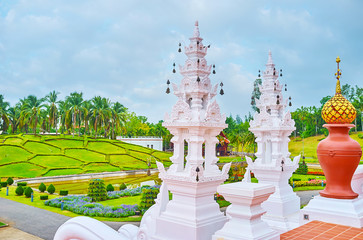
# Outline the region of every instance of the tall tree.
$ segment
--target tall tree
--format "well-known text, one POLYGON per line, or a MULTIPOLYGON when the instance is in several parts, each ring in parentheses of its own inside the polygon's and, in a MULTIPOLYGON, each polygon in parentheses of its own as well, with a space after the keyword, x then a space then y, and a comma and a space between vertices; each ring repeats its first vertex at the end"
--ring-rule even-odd
POLYGON ((3 131, 6 131, 6 129, 9 123, 8 112, 7 112, 10 105, 9 102, 4 101, 4 97, 1 93, 0 96, 0 117, 2 120, 2 125, 3 131))
POLYGON ((32 127, 34 135, 36 135, 37 125, 38 125, 38 121, 40 114, 41 111, 44 106, 43 103, 44 99, 42 98, 38 99, 37 97, 33 95, 29 95, 26 99, 22 109, 21 111, 21 115, 23 118, 24 119, 28 119, 29 123, 32 127))
POLYGON ((49 132, 52 130, 50 129, 52 126, 55 127, 56 133, 57 136, 58 128, 57 130, 58 115, 58 111, 57 106, 58 102, 57 100, 58 96, 60 93, 53 90, 53 91, 46 95, 45 100, 46 100, 48 104, 47 106, 49 118, 49 132))
POLYGON ((66 100, 69 103, 70 107, 70 108, 68 111, 68 115, 71 114, 72 118, 73 128, 72 132, 74 136, 74 131, 76 127, 77 121, 78 119, 78 123, 79 135, 80 137, 80 130, 81 123, 80 114, 82 110, 83 106, 82 107, 83 101, 83 93, 74 92, 69 95, 68 97, 67 95, 66 100))

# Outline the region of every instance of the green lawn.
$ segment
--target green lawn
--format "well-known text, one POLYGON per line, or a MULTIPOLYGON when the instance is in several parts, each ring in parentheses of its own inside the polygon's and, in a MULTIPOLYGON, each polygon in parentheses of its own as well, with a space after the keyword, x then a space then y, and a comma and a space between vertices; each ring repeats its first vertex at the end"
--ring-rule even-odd
POLYGON ((100 139, 88 139, 85 137, 57 135, 59 136, 27 135, 19 135, 0 135, 0 177, 27 178, 45 176, 67 175, 110 171, 131 170, 144 169, 148 168, 146 162, 151 159, 151 167, 156 168, 155 161, 163 162, 167 168, 171 163, 169 159, 173 153, 162 152, 116 140, 100 139))
MULTIPOLYGON (((324 139, 326 137, 323 135, 318 135, 320 136, 315 136, 307 138, 302 139, 301 137, 295 138, 293 137, 289 143, 289 152, 290 150, 292 156, 296 156, 300 154, 301 154, 303 150, 304 152, 305 157, 308 157, 304 160, 307 162, 314 163, 318 163, 316 150, 318 145, 320 141, 324 139)), ((362 149, 363 149, 363 139, 358 138, 358 134, 363 132, 359 132, 357 133, 351 132, 350 137, 355 140, 360 144, 362 149)))
MULTIPOLYGON (((43 209, 60 214, 71 217, 82 216, 66 210, 62 211, 60 208, 52 207, 44 205, 44 201, 40 199, 40 195, 48 195, 50 200, 51 199, 59 197, 59 195, 49 195, 45 193, 41 193, 34 191, 34 200, 32 203, 30 198, 26 198, 25 196, 16 196, 15 191, 16 187, 14 186, 10 186, 9 189, 9 196, 6 196, 6 191, 0 191, 0 197, 4 198, 25 204, 35 207, 43 209)), ((95 219, 97 219, 101 221, 112 221, 116 222, 129 221, 139 221, 141 220, 141 216, 134 216, 136 217, 130 216, 132 217, 120 218, 113 218, 99 217, 95 217, 95 219)), ((101 202, 99 203, 113 206, 118 206, 122 204, 131 204, 127 202, 129 202, 130 201, 125 198, 116 199, 119 201, 109 200, 101 202), (110 203, 107 202, 110 201, 110 203)))

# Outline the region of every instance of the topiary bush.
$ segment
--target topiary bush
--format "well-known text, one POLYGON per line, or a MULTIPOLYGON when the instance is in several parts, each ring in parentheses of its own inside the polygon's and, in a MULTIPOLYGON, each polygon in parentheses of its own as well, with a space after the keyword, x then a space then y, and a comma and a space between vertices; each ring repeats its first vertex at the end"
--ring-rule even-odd
POLYGON ((299 167, 298 168, 295 172, 297 174, 299 174, 306 175, 308 171, 308 167, 304 160, 303 159, 302 163, 299 163, 299 167))
POLYGON ((87 196, 91 198, 93 202, 103 201, 107 199, 107 193, 104 182, 102 179, 92 179, 89 184, 88 192, 87 196))
POLYGON ((50 184, 47 189, 48 193, 53 194, 55 191, 55 186, 54 188, 53 184, 50 184))
POLYGON ((120 190, 123 190, 127 188, 126 184, 124 183, 123 182, 120 186, 120 190))
POLYGON ((143 213, 153 205, 155 204, 155 200, 154 200, 159 192, 159 188, 151 187, 146 187, 142 189, 141 200, 139 207, 142 212, 143 213))
POLYGON ((7 187, 8 183, 6 182, 0 182, 1 187, 7 187))
POLYGON ((60 190, 60 193, 58 193, 62 196, 67 196, 68 194, 68 190, 60 190))
POLYGON ((41 183, 38 188, 40 192, 45 192, 46 188, 46 185, 43 183, 41 183))
POLYGON ((33 191, 31 187, 26 187, 25 192, 24 190, 24 195, 28 198, 30 198, 32 193, 33 193, 33 191))
POLYGON ((23 186, 23 187, 27 186, 27 182, 19 182, 18 181, 17 186, 23 186))
POLYGON ((41 195, 40 198, 40 200, 48 200, 48 195, 41 195))
POLYGON ((114 188, 112 184, 108 184, 106 188, 106 190, 107 192, 114 191, 114 188))
POLYGON ((23 187, 22 186, 18 186, 15 191, 16 195, 21 196, 23 195, 24 191, 23 187))
POLYGON ((11 185, 15 182, 14 181, 10 176, 7 180, 7 184, 10 185, 11 185))

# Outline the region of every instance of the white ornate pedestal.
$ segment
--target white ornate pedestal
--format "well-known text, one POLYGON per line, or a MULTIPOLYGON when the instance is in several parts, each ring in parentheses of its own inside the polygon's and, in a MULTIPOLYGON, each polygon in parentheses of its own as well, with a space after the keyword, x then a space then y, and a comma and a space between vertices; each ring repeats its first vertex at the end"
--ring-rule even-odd
POLYGON ((267 199, 274 191, 274 186, 267 184, 262 184, 243 182, 239 182, 237 183, 226 184, 218 187, 218 193, 224 196, 225 199, 231 202, 231 204, 227 209, 226 213, 229 218, 229 220, 222 229, 217 231, 212 238, 214 240, 258 240, 280 239, 279 234, 275 231, 270 229, 268 225, 263 221, 261 219, 261 215, 267 212, 261 207, 261 203, 267 199))
POLYGON ((363 228, 363 196, 359 196, 358 198, 354 199, 340 199, 328 198, 320 196, 316 196, 311 200, 310 200, 309 204, 301 210, 300 217, 300 221, 301 225, 309 222, 315 220, 331 223, 349 226, 359 228, 363 228))
POLYGON ((266 69, 263 73, 264 79, 260 88, 261 94, 260 99, 256 99, 256 105, 261 112, 255 114, 254 119, 250 123, 250 131, 254 133, 258 146, 258 150, 256 154, 257 159, 253 162, 251 158, 247 157, 248 166, 260 183, 265 183, 275 185, 275 191, 262 206, 267 212, 262 218, 265 221, 273 228, 281 233, 288 231, 299 226, 299 221, 300 199, 293 191, 291 187, 288 183, 289 179, 297 168, 300 157, 295 157, 293 161, 290 158, 290 154, 288 151, 289 136, 294 129, 294 122, 291 118, 290 112, 284 112, 288 101, 283 99, 282 91, 283 87, 279 82, 278 78, 279 72, 275 69, 275 65, 272 60, 271 52, 269 52, 268 61, 266 65, 266 69))

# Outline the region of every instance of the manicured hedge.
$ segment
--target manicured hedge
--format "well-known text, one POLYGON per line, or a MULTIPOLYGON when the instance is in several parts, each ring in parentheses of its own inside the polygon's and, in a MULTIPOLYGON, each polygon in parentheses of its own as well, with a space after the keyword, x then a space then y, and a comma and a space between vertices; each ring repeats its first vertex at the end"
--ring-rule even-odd
POLYGON ((6 182, 0 182, 1 187, 7 187, 8 183, 6 182))
POLYGON ((60 193, 58 193, 62 196, 67 196, 68 194, 68 190, 60 190, 60 193))
POLYGON ((23 186, 23 187, 27 186, 27 182, 19 182, 18 181, 17 186, 23 186))
POLYGON ((41 195, 40 198, 40 200, 48 200, 48 195, 41 195))

